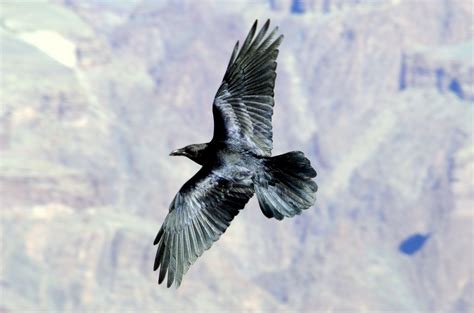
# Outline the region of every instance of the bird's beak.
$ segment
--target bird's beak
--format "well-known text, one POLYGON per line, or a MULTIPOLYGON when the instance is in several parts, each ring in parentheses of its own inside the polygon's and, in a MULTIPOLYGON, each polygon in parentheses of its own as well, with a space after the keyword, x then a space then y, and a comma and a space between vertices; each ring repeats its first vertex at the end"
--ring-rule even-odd
POLYGON ((173 151, 170 153, 170 156, 176 156, 183 155, 183 150, 181 149, 177 149, 173 151))

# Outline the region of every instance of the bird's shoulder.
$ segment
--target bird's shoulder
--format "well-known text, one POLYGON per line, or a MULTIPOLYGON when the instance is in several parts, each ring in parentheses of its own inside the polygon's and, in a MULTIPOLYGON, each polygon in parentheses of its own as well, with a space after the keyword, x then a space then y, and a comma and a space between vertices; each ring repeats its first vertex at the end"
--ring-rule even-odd
POLYGON ((252 181, 253 173, 252 168, 248 166, 250 163, 247 157, 234 151, 231 152, 217 151, 217 156, 213 160, 208 163, 203 165, 199 171, 182 186, 178 193, 182 197, 192 198, 201 197, 216 193, 221 193, 225 194, 227 190, 237 185, 245 185, 252 189, 252 181))

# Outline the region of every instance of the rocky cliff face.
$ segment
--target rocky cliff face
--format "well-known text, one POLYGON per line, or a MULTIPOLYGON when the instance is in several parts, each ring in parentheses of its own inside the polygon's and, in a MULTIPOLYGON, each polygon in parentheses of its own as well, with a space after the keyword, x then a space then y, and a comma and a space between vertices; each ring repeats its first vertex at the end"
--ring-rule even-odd
POLYGON ((170 1, 144 1, 108 2, 91 0, 1 4, 1 97, 0 166, 2 229, 1 311, 10 312, 38 310, 105 311, 280 311, 445 311, 468 312, 473 309, 472 217, 474 156, 473 147, 473 61, 472 4, 468 1, 270 1, 266 2, 170 1), (265 219, 253 199, 220 240, 196 262, 177 291, 158 287, 152 268, 155 251, 152 242, 175 192, 199 167, 187 160, 167 157, 171 149, 212 138, 211 104, 236 39, 243 39, 254 19, 271 18, 286 36, 279 57, 274 124, 274 154, 303 149, 318 171, 319 198, 317 205, 300 216, 281 222, 265 219), (411 243, 410 254, 400 245, 411 243))
POLYGON ((458 98, 472 103, 474 100, 474 94, 473 87, 474 83, 473 60, 472 55, 473 47, 472 41, 448 48, 430 49, 425 48, 420 51, 414 51, 409 54, 403 56, 400 71, 400 80, 399 87, 401 91, 407 88, 424 88, 431 89, 434 87, 440 93, 451 93, 457 96, 458 98))

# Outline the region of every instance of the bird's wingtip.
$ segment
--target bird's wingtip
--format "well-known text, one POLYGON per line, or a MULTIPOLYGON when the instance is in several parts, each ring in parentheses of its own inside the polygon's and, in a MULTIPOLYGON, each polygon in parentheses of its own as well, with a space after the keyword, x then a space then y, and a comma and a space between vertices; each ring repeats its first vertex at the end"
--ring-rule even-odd
POLYGON ((251 32, 255 32, 255 31, 257 28, 258 23, 258 19, 255 19, 255 20, 251 28, 251 32))

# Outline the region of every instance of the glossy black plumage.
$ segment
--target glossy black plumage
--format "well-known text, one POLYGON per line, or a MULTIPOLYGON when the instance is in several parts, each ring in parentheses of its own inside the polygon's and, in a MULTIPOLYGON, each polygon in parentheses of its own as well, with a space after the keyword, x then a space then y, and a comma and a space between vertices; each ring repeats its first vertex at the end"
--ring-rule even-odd
POLYGON ((216 95, 213 106, 214 120, 214 135, 213 140, 230 141, 241 140, 241 145, 259 155, 270 156, 272 148, 272 130, 271 119, 273 114, 274 98, 274 86, 276 75, 276 59, 278 55, 278 48, 284 36, 275 37, 279 28, 275 28, 267 37, 265 36, 270 25, 268 20, 254 39, 257 23, 255 22, 237 55, 239 41, 235 46, 222 83, 216 95))
POLYGON ((159 284, 167 278, 168 288, 175 282, 178 287, 184 275, 197 258, 214 243, 227 228, 232 220, 256 192, 261 209, 265 216, 280 219, 293 216, 308 208, 314 203, 317 186, 313 179, 317 174, 302 152, 290 152, 279 156, 271 157, 272 143, 272 128, 271 121, 273 113, 276 60, 283 35, 277 36, 278 27, 268 34, 269 19, 257 34, 257 20, 252 27, 240 50, 238 41, 234 48, 224 78, 213 102, 214 132, 212 140, 208 143, 191 145, 174 151, 170 155, 183 155, 202 165, 201 169, 181 188, 170 205, 169 212, 153 243, 158 246, 153 270, 159 270, 159 284))

